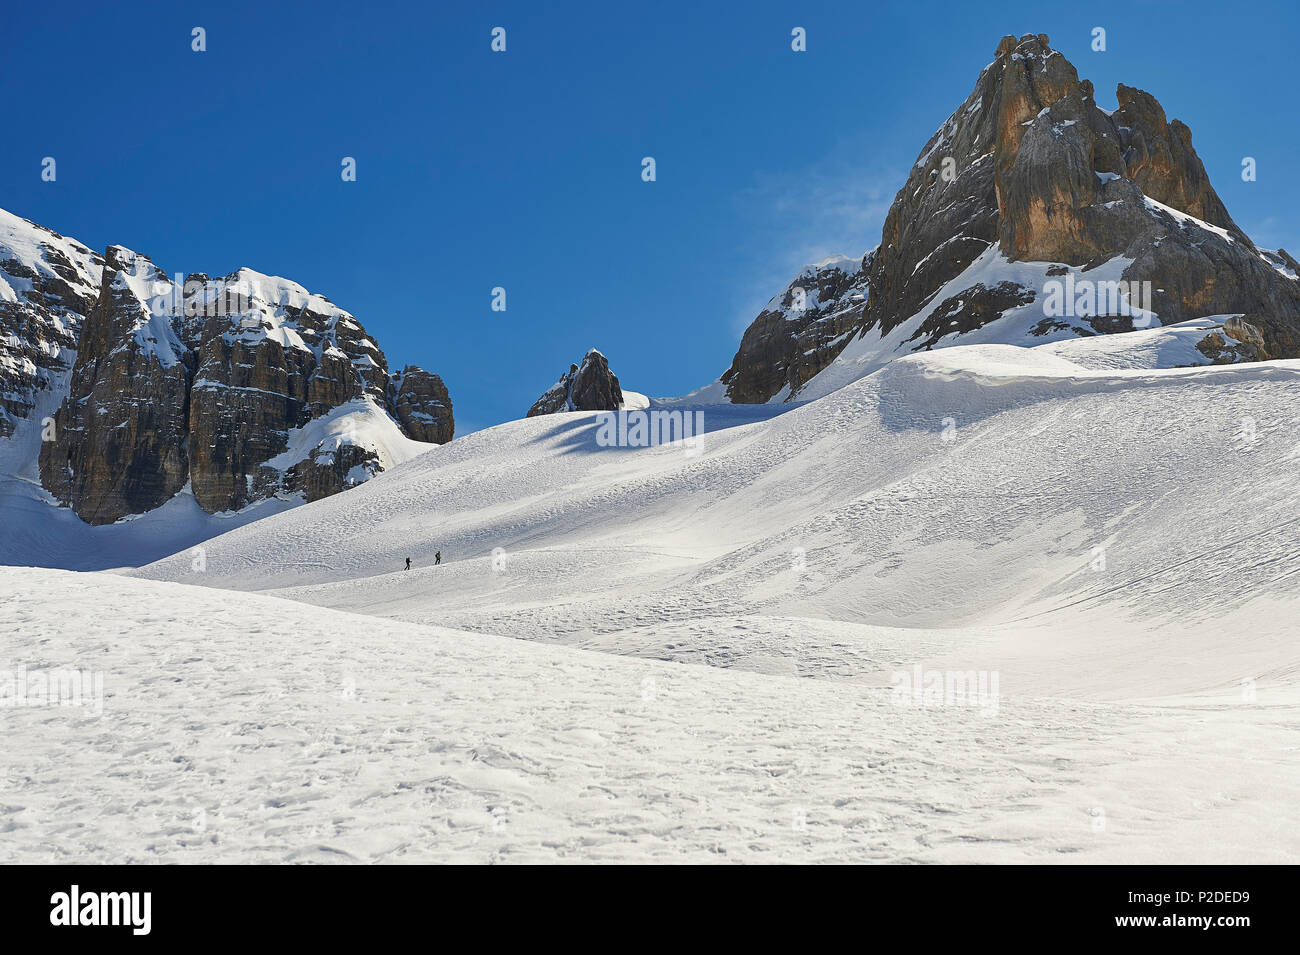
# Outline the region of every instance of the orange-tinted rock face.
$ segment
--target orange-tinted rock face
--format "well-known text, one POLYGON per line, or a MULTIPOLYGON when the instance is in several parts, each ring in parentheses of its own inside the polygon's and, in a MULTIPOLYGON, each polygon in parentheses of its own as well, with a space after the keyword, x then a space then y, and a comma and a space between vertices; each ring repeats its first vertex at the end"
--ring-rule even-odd
POLYGON ((1032 288, 1009 289, 997 281, 966 297, 950 285, 980 256, 993 249, 1010 262, 1060 263, 1088 268, 1123 255, 1127 261, 1124 280, 1153 283, 1155 313, 1164 324, 1213 314, 1252 314, 1264 343, 1259 357, 1300 356, 1300 284, 1285 276, 1289 256, 1258 250, 1226 213, 1193 147, 1190 130, 1178 120, 1169 121, 1154 96, 1122 85, 1117 90, 1118 109, 1109 114, 1095 104, 1093 86, 1040 34, 1003 38, 969 96, 927 142, 886 217, 880 243, 851 282, 866 298, 848 314, 837 310, 832 328, 818 315, 792 325, 769 306, 748 329, 733 363, 722 379, 733 402, 763 402, 784 391, 790 399, 850 342, 864 335, 884 336, 933 304, 940 289, 967 311, 948 316, 951 329, 972 329, 998 319, 988 309, 989 301, 1023 301, 1032 288), (817 319, 830 334, 810 349, 809 330, 818 331, 817 319))
POLYGON ((1180 121, 1167 122, 1163 109, 1150 94, 1121 85, 1117 90, 1118 109, 1109 115, 1095 105, 1091 83, 1081 82, 1065 58, 1034 37, 999 57, 992 70, 1002 108, 996 143, 999 241, 1011 259, 1081 264, 1126 250, 1145 223, 1116 204, 1146 196, 1228 230, 1249 244, 1217 197, 1191 144, 1191 133, 1180 121), (1105 188, 1115 181, 1127 182, 1136 189, 1105 188))

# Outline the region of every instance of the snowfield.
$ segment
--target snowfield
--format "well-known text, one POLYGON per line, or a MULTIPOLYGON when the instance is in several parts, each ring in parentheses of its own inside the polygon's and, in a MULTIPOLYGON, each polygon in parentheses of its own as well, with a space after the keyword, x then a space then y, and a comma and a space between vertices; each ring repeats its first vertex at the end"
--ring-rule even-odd
POLYGON ((392 622, 250 594, 235 601, 221 591, 63 571, 4 569, 3 655, 34 667, 91 669, 103 674, 103 707, 8 706, 0 799, 0 860, 7 862, 373 862, 706 861, 1057 862, 1294 861, 1300 841, 1285 809, 1295 798, 1293 705, 1119 705, 1017 698, 989 708, 898 706, 889 692, 846 683, 632 659, 465 632, 392 622))
MULTIPOLYGON (((503 861, 1300 862, 1300 836, 1289 823, 1300 789, 1300 435, 1295 408, 1300 360, 1179 369, 1207 321, 1044 346, 970 345, 909 356, 804 405, 704 406, 705 438, 653 447, 601 447, 596 413, 538 416, 472 434, 412 458, 347 493, 265 517, 123 575, 1 568, 0 671, 84 668, 103 673, 103 708, 8 705, 0 810, 0 861, 503 861)), ((650 401, 646 413, 682 412, 681 404, 650 401)))

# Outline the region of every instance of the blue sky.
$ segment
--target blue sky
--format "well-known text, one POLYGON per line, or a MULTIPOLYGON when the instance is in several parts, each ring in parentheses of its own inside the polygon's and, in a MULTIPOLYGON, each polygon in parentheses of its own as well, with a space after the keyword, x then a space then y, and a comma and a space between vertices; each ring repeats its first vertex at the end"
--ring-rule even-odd
POLYGON ((0 206, 99 248, 118 243, 145 253, 167 271, 226 273, 243 265, 292 278, 355 313, 395 365, 413 362, 442 374, 452 392, 459 434, 516 417, 591 345, 605 351, 625 387, 655 395, 681 394, 712 380, 729 365, 744 327, 801 265, 834 252, 859 254, 877 243, 885 211, 925 141, 968 93, 1003 33, 1044 32, 1096 87, 1098 105, 1112 108, 1117 81, 1146 89, 1193 129, 1195 145, 1231 214, 1259 243, 1300 253, 1300 127, 1293 104, 1300 17, 1293 3, 1130 2, 1126 3, 551 3, 127 3, 8 4, 4 16, 7 49, 0 60, 6 143, 0 154, 0 206), (656 157, 657 182, 641 181, 641 157, 656 157), (789 49, 794 26, 807 29, 807 53, 789 49), (491 29, 506 28, 507 52, 491 52, 491 29), (1257 159, 1258 181, 1240 179, 1243 156, 1257 159), (339 177, 343 156, 357 159, 357 182, 339 177), (1107 52, 1089 49, 1096 25, 1107 29, 1107 52), (207 30, 207 52, 190 50, 195 25, 207 30), (57 160, 57 181, 40 181, 46 155, 57 160), (506 288, 507 311, 491 311, 491 291, 506 288))

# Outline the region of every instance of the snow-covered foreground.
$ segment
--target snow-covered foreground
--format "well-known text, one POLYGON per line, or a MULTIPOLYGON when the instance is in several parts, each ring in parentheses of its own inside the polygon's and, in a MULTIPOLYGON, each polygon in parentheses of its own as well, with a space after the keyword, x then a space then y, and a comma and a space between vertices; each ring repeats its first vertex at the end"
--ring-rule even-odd
POLYGON ((124 576, 4 569, 0 668, 81 667, 104 671, 107 697, 98 718, 71 708, 7 708, 1 852, 25 860, 537 860, 1300 861, 1300 839, 1287 824, 1300 791, 1300 436, 1295 410, 1300 361, 1194 368, 1158 367, 1187 352, 1188 326, 1029 348, 984 344, 910 356, 799 408, 704 408, 704 439, 651 447, 613 446, 589 412, 531 418, 469 435, 397 466, 356 489, 240 527, 124 576), (894 685, 953 685, 949 699, 895 693, 894 685))
POLYGON ((276 599, 96 574, 8 568, 1 570, 0 657, 12 670, 81 669, 102 676, 102 705, 0 708, 6 739, 0 750, 0 862, 664 861, 1285 862, 1300 857, 1300 836, 1289 821, 1296 794, 1296 707, 1270 702, 1154 706, 1004 697, 994 706, 902 706, 888 692, 851 683, 650 661, 376 619, 276 599))

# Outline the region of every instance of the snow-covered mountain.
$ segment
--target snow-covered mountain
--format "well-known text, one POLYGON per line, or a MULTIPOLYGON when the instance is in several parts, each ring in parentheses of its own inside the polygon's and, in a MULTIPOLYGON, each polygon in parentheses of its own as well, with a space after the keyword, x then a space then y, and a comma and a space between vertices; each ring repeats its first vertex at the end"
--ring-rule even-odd
POLYGON ((0 438, 12 437, 19 422, 30 418, 42 400, 63 390, 72 367, 84 319, 98 296, 104 259, 81 244, 0 209, 0 438))
POLYGON ((886 217, 879 245, 860 259, 833 259, 808 267, 765 307, 746 332, 729 370, 695 397, 746 403, 818 398, 902 355, 954 345, 992 342, 1024 345, 1209 319, 1195 362, 1201 363, 1300 357, 1300 267, 1288 253, 1257 248, 1232 219, 1211 185, 1184 123, 1168 119, 1153 95, 1120 84, 1114 111, 1097 106, 1092 87, 1042 33, 1003 38, 969 95, 926 143, 886 217))
MULTIPOLYGON (((1281 825, 1300 783, 1292 736, 1300 666, 1297 525, 1300 443, 1294 412, 1300 360, 1180 368, 1207 326, 1188 324, 1035 346, 980 345, 916 353, 808 404, 704 406, 704 441, 624 448, 599 441, 599 412, 544 414, 475 433, 389 470, 355 490, 246 525, 111 583, 87 582, 116 619, 139 620, 133 641, 113 637, 82 612, 73 626, 56 614, 79 583, 3 572, 18 600, 4 610, 26 630, 84 633, 60 652, 109 645, 110 718, 163 745, 137 753, 126 736, 111 757, 135 768, 123 777, 76 757, 77 735, 24 717, 25 737, 95 804, 132 807, 131 779, 148 783, 152 808, 105 817, 78 838, 165 859, 706 859, 884 861, 1295 861, 1298 836, 1281 825), (903 688, 985 676, 985 694, 929 701, 903 688), (171 760, 176 752, 227 783, 209 792, 171 760), (182 701, 205 716, 201 733, 162 718, 182 701), (169 821, 199 806, 210 823, 202 835, 169 821), (256 633, 257 666, 248 665, 248 634, 256 633)), ((21 859, 50 858, 44 823, 55 794, 31 774, 5 797, 31 825, 9 843, 21 859)))
POLYGON ((114 247, 104 257, 16 219, 0 259, 6 404, 0 561, 114 569, 101 574, 0 567, 0 697, 9 731, 0 753, 5 862, 678 861, 1296 863, 1300 837, 1290 822, 1300 779, 1295 733, 1300 697, 1300 381, 1294 260, 1254 247, 1217 201, 1185 130, 1144 93, 1123 87, 1110 114, 1042 35, 1003 39, 972 94, 926 146, 872 253, 810 265, 762 312, 724 377, 692 397, 654 400, 624 390, 594 349, 539 400, 536 414, 438 445, 451 403, 435 377, 410 368, 393 376, 355 318, 290 282, 241 270, 218 288, 247 287, 251 325, 169 309, 166 295, 206 305, 210 291, 178 292, 145 257, 114 247), (99 517, 162 498, 146 515, 93 527, 51 502, 40 482, 99 517), (42 703, 75 672, 88 699, 53 710, 42 703), (213 454, 244 423, 284 439, 268 449, 239 431, 239 453, 213 454), (125 449, 135 480, 113 485, 106 463, 125 449), (383 472, 345 455, 360 432, 383 472), (146 393, 180 397, 190 410, 143 406, 146 393), (59 429, 36 458, 44 416, 59 429), (643 442, 610 422, 636 418, 643 442))
POLYGON ((0 386, 5 396, 0 421, 0 470, 6 496, 46 499, 71 509, 83 522, 98 526, 156 511, 175 499, 191 500, 204 514, 236 514, 262 501, 301 502, 337 493, 453 437, 452 403, 440 378, 411 365, 390 375, 384 354, 353 315, 289 280, 245 269, 217 279, 192 273, 179 285, 146 256, 115 245, 101 258, 81 244, 0 210, 0 386))

